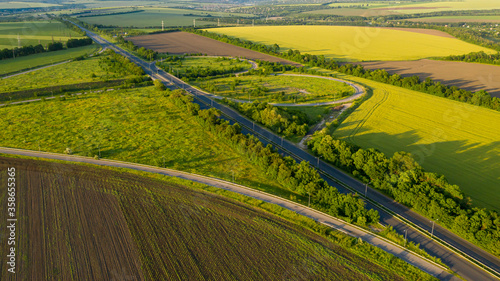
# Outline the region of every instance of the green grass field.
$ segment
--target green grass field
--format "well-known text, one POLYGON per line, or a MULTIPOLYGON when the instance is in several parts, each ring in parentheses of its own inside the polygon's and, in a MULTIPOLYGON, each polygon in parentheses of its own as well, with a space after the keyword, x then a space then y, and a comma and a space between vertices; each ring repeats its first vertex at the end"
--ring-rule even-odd
POLYGON ((434 12, 460 10, 483 10, 500 9, 500 2, 493 0, 464 0, 462 1, 438 1, 428 2, 422 1, 418 3, 402 1, 403 2, 392 2, 386 1, 382 2, 360 3, 353 2, 345 3, 333 3, 329 6, 342 7, 338 9, 327 9, 303 12, 305 13, 350 16, 361 16, 365 17, 401 14, 429 13, 434 12), (360 8, 347 7, 353 5, 359 5, 364 3, 366 7, 360 8))
MULTIPOLYGON (((89 54, 97 50, 100 46, 94 44, 85 46, 57 51, 36 54, 12 59, 0 60, 0 75, 5 75, 3 74, 18 72, 22 70, 29 69, 64 61, 84 55, 89 54)), ((25 81, 22 83, 10 86, 14 88, 17 87, 23 87, 28 84, 32 84, 31 81, 25 81)), ((67 83, 71 83, 70 79, 59 82, 67 83)), ((0 80, 0 85, 5 83, 6 80, 0 80)))
POLYGON ((343 83, 335 81, 317 78, 292 76, 242 76, 235 78, 236 77, 214 79, 207 81, 197 81, 192 83, 198 86, 217 95, 235 99, 278 103, 305 103, 330 101, 354 94, 354 89, 343 83), (232 91, 231 85, 237 81, 237 84, 232 91))
POLYGON ((338 74, 339 78, 343 77, 373 88, 373 95, 349 116, 345 120, 334 133, 335 136, 366 148, 377 148, 389 156, 398 151, 406 151, 412 153, 417 161, 428 171, 444 174, 451 183, 459 185, 466 195, 471 197, 475 205, 492 209, 500 210, 500 177, 498 172, 500 168, 500 113, 487 109, 425 94, 360 78, 338 74))
POLYGON ((38 21, 34 22, 0 22, 0 49, 18 47, 19 45, 24 46, 41 44, 45 46, 53 40, 57 42, 61 41, 64 42, 71 38, 84 38, 78 33, 69 29, 63 24, 57 21, 38 21))
POLYGON ((452 23, 459 22, 489 22, 496 23, 500 22, 500 16, 440 16, 438 17, 427 17, 421 18, 409 19, 410 21, 419 22, 434 22, 439 23, 448 22, 452 23))
POLYGON ((384 8, 391 12, 403 13, 407 14, 422 13, 427 13, 443 11, 462 10, 485 10, 500 9, 500 2, 495 0, 464 0, 462 1, 442 1, 403 5, 399 5, 384 7, 384 8), (392 8, 401 8, 399 9, 390 9, 392 8))
MULTIPOLYGON (((235 68, 241 68, 241 71, 247 70, 251 68, 251 64, 245 60, 241 60, 224 58, 206 57, 200 56, 202 57, 184 57, 180 56, 181 60, 177 61, 164 61, 159 65, 163 68, 173 74, 182 76, 187 73, 190 73, 195 70, 199 70, 200 72, 204 70, 211 70, 218 71, 227 72, 235 68)), ((160 55, 160 57, 168 57, 170 56, 160 55)))
POLYGON ((12 1, 10 2, 0 2, 0 9, 16 9, 35 8, 41 8, 57 6, 61 6, 62 5, 46 3, 38 2, 28 2, 12 1))
MULTIPOLYGON (((154 26, 157 27, 161 27, 161 22, 164 21, 164 27, 189 26, 193 26, 193 20, 201 17, 205 17, 209 15, 214 16, 230 17, 232 16, 247 17, 252 15, 247 14, 227 13, 218 12, 190 10, 167 8, 145 8, 143 12, 139 12, 130 14, 115 15, 92 17, 83 17, 78 19, 91 24, 95 24, 110 25, 124 27, 132 27, 130 26, 141 28, 154 26)), ((211 25, 215 25, 218 23, 200 20, 196 20, 196 26, 211 25)))
POLYGON ((187 113, 178 109, 165 97, 153 87, 135 89, 112 91, 101 94, 92 94, 63 101, 47 101, 0 108, 0 114, 5 117, 0 119, 0 126, 11 133, 0 139, 0 146, 24 148, 36 150, 40 147, 42 151, 63 153, 69 147, 76 155, 97 155, 100 144, 101 157, 159 166, 166 166, 171 168, 213 176, 230 180, 234 172, 236 181, 257 188, 261 187, 289 197, 289 193, 283 190, 276 184, 271 182, 239 154, 226 145, 219 142, 215 136, 200 125, 187 113))
MULTIPOLYGON (((23 279, 51 279, 54 275, 63 280, 77 279, 82 280, 175 280, 179 279, 192 280, 248 280, 333 280, 341 276, 346 280, 435 280, 433 277, 381 250, 336 231, 327 231, 328 227, 275 205, 227 191, 180 179, 131 170, 72 164, 60 161, 44 161, 0 156, 0 168, 16 167, 16 181, 24 186, 16 194, 19 201, 31 203, 18 207, 18 216, 36 219, 40 223, 34 224, 27 220, 20 220, 17 226, 16 253, 22 257, 16 267, 18 276, 23 279), (26 262, 39 258, 39 263, 26 262)), ((0 187, 0 196, 5 199, 8 190, 0 187)), ((7 181, 7 173, 1 173, 0 180, 7 181)), ((7 262, 8 257, 2 255, 0 262, 7 262)), ((7 200, 2 200, 2 207, 7 208, 7 200)), ((11 274, 4 270, 0 277, 11 274)), ((5 222, 7 213, 0 215, 5 222)), ((1 248, 8 251, 6 242, 1 248)))
MULTIPOLYGON (((134 2, 135 1, 131 1, 123 0, 124 1, 116 0, 105 1, 97 0, 85 0, 78 3, 83 5, 87 8, 98 9, 104 8, 105 9, 111 7, 120 7, 141 6, 139 7, 146 6, 159 6, 157 5, 166 6, 171 6, 184 5, 188 2, 191 6, 191 3, 195 4, 194 2, 188 1, 177 0, 166 2, 151 1, 147 0, 134 2)), ((74 1, 66 1, 62 4, 74 4, 74 1)))
POLYGON ((209 31, 236 37, 268 45, 276 43, 284 50, 291 48, 299 50, 304 53, 320 55, 342 61, 406 60, 413 60, 430 57, 464 54, 479 51, 484 51, 488 53, 494 53, 494 51, 455 39, 418 33, 395 30, 364 27, 334 26, 258 26, 256 27, 234 27, 209 29, 209 31))

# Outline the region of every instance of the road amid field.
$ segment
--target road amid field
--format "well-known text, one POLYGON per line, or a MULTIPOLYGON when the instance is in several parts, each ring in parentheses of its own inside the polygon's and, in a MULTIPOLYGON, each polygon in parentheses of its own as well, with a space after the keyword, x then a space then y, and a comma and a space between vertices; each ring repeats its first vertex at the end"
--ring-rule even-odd
POLYGON ((127 40, 132 42, 139 47, 143 47, 157 51, 160 53, 167 53, 173 55, 178 55, 200 53, 212 56, 218 56, 241 57, 253 60, 260 60, 272 62, 277 62, 289 65, 302 66, 298 63, 294 62, 255 51, 236 46, 199 35, 185 32, 171 32, 169 33, 164 33, 132 37, 128 37, 127 40))
POLYGON ((180 171, 119 161, 105 160, 96 160, 90 157, 72 156, 61 154, 49 153, 15 149, 0 148, 0 153, 19 155, 76 162, 131 169, 160 174, 189 180, 234 192, 260 200, 277 205, 313 219, 349 235, 355 237, 359 237, 363 240, 388 252, 432 275, 442 280, 461 280, 447 272, 444 268, 413 253, 396 244, 337 218, 285 199, 250 188, 229 182, 200 175, 188 173, 180 171))
MULTIPOLYGON (((281 73, 283 74, 275 74, 281 76, 286 76, 307 77, 321 79, 330 80, 339 82, 344 83, 348 85, 353 88, 355 92, 351 96, 338 100, 329 101, 325 102, 317 102, 313 103, 309 102, 301 103, 268 103, 275 106, 299 107, 310 106, 315 106, 330 105, 349 102, 357 99, 361 97, 361 95, 365 94, 365 90, 360 86, 344 80, 329 77, 313 75, 299 74, 287 74, 281 73)), ((221 100, 228 97, 226 97, 209 93, 199 89, 196 90, 203 93, 206 96, 215 99, 221 100)), ((255 100, 244 100, 231 98, 227 98, 233 101, 240 103, 251 103, 255 100)))
POLYGON ((384 69, 391 74, 396 73, 404 77, 416 75, 422 80, 430 78, 445 85, 454 86, 471 91, 485 90, 493 96, 500 97, 500 66, 496 65, 449 61, 443 61, 423 59, 415 61, 388 61, 368 62, 354 63, 362 65, 367 69, 384 69))
MULTIPOLYGON (((230 108, 217 103, 207 97, 200 91, 179 79, 159 69, 153 70, 154 65, 143 61, 86 29, 88 35, 104 47, 108 47, 125 56, 135 63, 144 68, 146 72, 156 79, 160 79, 165 82, 172 83, 177 87, 185 89, 196 97, 195 101, 200 104, 201 108, 214 107, 222 111, 226 118, 241 124, 244 132, 256 135, 264 144, 271 143, 275 146, 284 154, 290 155, 296 159, 308 161, 314 166, 317 162, 318 169, 328 183, 336 188, 341 192, 347 193, 356 192, 363 195, 365 191, 365 185, 357 180, 334 167, 318 159, 307 152, 302 150, 292 143, 285 140, 266 129, 257 125, 234 110, 230 108)), ((368 188, 367 208, 372 208, 379 211, 382 223, 393 226, 398 233, 403 234, 407 231, 408 240, 420 244, 422 248, 432 255, 437 256, 455 272, 469 280, 498 280, 490 274, 443 245, 432 239, 426 234, 409 226, 394 215, 395 214, 411 222, 426 233, 430 233, 433 223, 426 218, 414 212, 371 188, 368 188)), ((458 249, 462 252, 494 270, 500 273, 500 260, 492 255, 445 229, 437 225, 434 229, 434 236, 458 249)))

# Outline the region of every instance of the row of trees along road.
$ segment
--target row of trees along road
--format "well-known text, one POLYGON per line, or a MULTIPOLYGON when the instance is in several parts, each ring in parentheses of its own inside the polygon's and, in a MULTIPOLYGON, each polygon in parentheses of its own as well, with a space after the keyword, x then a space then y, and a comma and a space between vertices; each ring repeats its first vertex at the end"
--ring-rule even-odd
MULTIPOLYGON (((465 198, 458 186, 449 184, 444 176, 424 171, 408 153, 402 152, 396 153, 392 158, 388 158, 382 153, 374 149, 363 149, 334 138, 324 132, 315 134, 308 146, 318 155, 323 156, 325 160, 349 172, 366 182, 372 181, 374 187, 382 191, 396 200, 432 219, 438 219, 441 224, 460 236, 500 257, 500 217, 497 212, 471 206, 469 198, 465 198)), ((403 78, 397 74, 391 75, 385 70, 366 70, 360 65, 355 66, 350 64, 340 65, 334 61, 321 56, 302 54, 297 50, 290 50, 282 53, 276 52, 277 46, 267 46, 249 41, 194 29, 185 30, 221 41, 275 55, 310 66, 332 70, 385 83, 431 94, 500 111, 500 98, 492 97, 485 91, 479 91, 475 93, 453 86, 446 86, 428 79, 421 81, 418 76, 407 77, 403 78)))
POLYGON ((193 103, 193 98, 183 94, 184 90, 175 90, 169 93, 170 100, 176 105, 197 118, 198 122, 217 136, 223 142, 242 154, 265 174, 271 180, 275 180, 285 188, 301 196, 310 196, 311 206, 337 217, 341 217, 349 222, 353 222, 363 226, 378 222, 379 218, 378 212, 374 210, 367 210, 363 200, 352 194, 342 194, 335 188, 329 185, 321 178, 316 170, 306 160, 298 163, 290 157, 283 157, 270 145, 265 146, 254 136, 250 134, 246 135, 241 133, 241 127, 236 123, 232 125, 227 121, 219 118, 221 114, 217 109, 200 110, 198 105, 193 103))
POLYGON ((341 140, 335 139, 324 130, 315 134, 308 143, 309 147, 316 155, 320 155, 327 161, 345 170, 365 182, 371 182, 373 187, 392 197, 397 201, 432 219, 437 220, 441 224, 455 233, 496 255, 500 256, 500 217, 497 212, 470 206, 470 199, 465 197, 457 185, 450 184, 443 175, 427 172, 412 158, 411 154, 404 152, 397 152, 390 158, 375 149, 364 149, 341 140))

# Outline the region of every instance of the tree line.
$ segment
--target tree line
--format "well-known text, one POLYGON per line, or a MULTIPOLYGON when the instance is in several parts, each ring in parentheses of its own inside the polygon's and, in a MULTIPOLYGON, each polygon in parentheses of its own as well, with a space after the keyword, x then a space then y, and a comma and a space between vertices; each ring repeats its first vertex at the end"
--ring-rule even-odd
POLYGON ((113 72, 118 73, 124 75, 130 75, 141 76, 146 74, 143 69, 131 61, 127 58, 117 53, 110 49, 105 52, 109 56, 104 56, 100 58, 99 63, 102 69, 109 72, 113 72))
POLYGON ((500 65, 500 53, 492 54, 486 54, 485 52, 481 51, 479 52, 472 52, 468 54, 460 55, 452 55, 444 57, 438 59, 442 60, 451 61, 458 61, 469 62, 480 63, 489 64, 500 65))
POLYGON ((292 110, 285 108, 276 107, 270 104, 263 102, 255 101, 251 103, 238 103, 225 98, 223 102, 234 108, 246 116, 259 123, 262 124, 273 131, 279 134, 287 137, 296 136, 301 137, 305 136, 309 129, 307 114, 296 110, 292 110))
POLYGON ((321 178, 316 170, 306 160, 298 163, 291 157, 283 157, 270 145, 264 146, 257 137, 251 134, 246 135, 241 133, 241 127, 237 123, 230 125, 229 121, 220 118, 221 112, 213 108, 205 110, 200 110, 198 105, 193 103, 193 97, 184 95, 184 90, 175 90, 169 93, 169 99, 177 106, 195 116, 200 124, 216 135, 224 142, 242 154, 257 167, 266 174, 269 179, 276 181, 285 188, 302 196, 311 196, 311 206, 324 211, 334 216, 341 217, 349 222, 353 222, 363 226, 367 224, 377 223, 379 219, 378 211, 366 209, 364 201, 352 194, 342 194, 335 188, 329 185, 321 178))
POLYGON ((116 40, 126 48, 134 52, 140 57, 147 60, 156 60, 158 56, 158 52, 150 49, 147 49, 143 47, 137 47, 134 43, 130 41, 126 41, 122 36, 118 36, 116 40))
POLYGON ((387 157, 381 152, 375 149, 365 149, 334 138, 324 130, 315 134, 308 143, 309 148, 317 155, 323 156, 325 160, 345 170, 365 182, 371 182, 372 186, 405 205, 430 218, 438 220, 444 226, 460 236, 474 243, 496 255, 500 256, 500 217, 497 212, 471 206, 470 199, 466 198, 458 186, 449 183, 443 175, 427 172, 412 158, 411 154, 404 152, 396 152, 391 158, 387 157))
MULTIPOLYGON (((62 50, 64 49, 64 44, 61 42, 52 42, 47 44, 47 49, 45 49, 43 45, 39 44, 34 46, 32 45, 20 47, 16 47, 12 49, 5 48, 0 51, 0 60, 24 56, 46 52, 62 50)), ((66 43, 66 48, 71 48, 83 46, 92 44, 92 39, 88 38, 84 38, 82 39, 69 39, 66 43)))

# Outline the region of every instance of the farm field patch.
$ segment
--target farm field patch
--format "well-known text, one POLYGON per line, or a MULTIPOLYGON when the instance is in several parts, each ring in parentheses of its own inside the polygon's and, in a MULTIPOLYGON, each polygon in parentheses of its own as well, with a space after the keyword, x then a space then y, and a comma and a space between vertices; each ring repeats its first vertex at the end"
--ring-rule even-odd
POLYGON ((463 1, 440 1, 420 3, 400 2, 397 4, 388 2, 384 3, 364 3, 366 5, 362 7, 352 7, 353 5, 362 4, 362 3, 343 3, 333 3, 329 6, 340 7, 342 8, 317 10, 304 12, 304 13, 333 15, 352 16, 361 16, 365 17, 401 14, 429 13, 434 12, 458 10, 483 10, 500 9, 500 5, 497 1, 491 0, 465 0, 463 1))
MULTIPOLYGON (((83 4, 86 8, 91 8, 96 9, 114 7, 122 7, 139 6, 137 5, 144 6, 155 6, 159 4, 157 1, 148 1, 148 0, 137 2, 130 1, 124 0, 125 1, 113 0, 108 1, 94 0, 87 0, 83 2, 79 2, 79 4, 83 4)), ((75 0, 70 0, 60 3, 63 4, 75 4, 75 0)), ((178 1, 180 2, 174 2, 171 4, 177 4, 183 1, 178 1)), ((163 5, 167 5, 169 4, 165 4, 163 5)))
MULTIPOLYGON (((189 280, 205 279, 218 280, 239 280, 248 279, 277 280, 297 277, 318 280, 332 280, 341 275, 346 280, 404 280, 402 277, 375 263, 354 253, 359 246, 350 245, 349 250, 306 229, 269 213, 226 197, 202 191, 193 187, 187 187, 165 177, 160 179, 124 172, 89 166, 4 157, 0 157, 0 169, 5 170, 9 167, 16 167, 17 182, 24 187, 18 189, 17 200, 27 204, 20 204, 18 210, 17 249, 19 258, 17 276, 27 279, 38 278, 45 279, 60 278, 64 280, 75 278, 89 280, 109 280, 124 278, 138 280, 170 280, 182 277, 189 280)), ((0 257, 0 276, 4 277, 11 273, 6 272, 6 254, 0 257)), ((0 188, 1 198, 7 198, 6 186, 0 188)), ((8 243, 2 243, 2 252, 7 252, 8 243)), ((1 173, 0 180, 6 182, 7 173, 1 173)), ((3 212, 0 216, 5 223, 7 212, 3 212)), ((1 204, 6 210, 7 200, 2 200, 1 204)))
POLYGON ((110 80, 120 78, 126 78, 113 72, 107 72, 99 64, 100 57, 92 57, 87 59, 79 61, 74 61, 64 64, 58 65, 11 77, 0 80, 0 93, 42 88, 59 85, 63 85, 83 83, 97 81, 104 78, 110 80), (93 73, 96 77, 91 77, 93 73))
POLYGON ((75 154, 94 157, 100 153, 101 157, 150 165, 167 167, 229 180, 234 176, 236 181, 249 186, 267 188, 288 197, 287 191, 281 191, 280 186, 270 181, 254 166, 240 154, 218 140, 216 136, 209 132, 190 115, 175 106, 168 98, 152 86, 140 88, 88 94, 63 101, 52 100, 0 108, 0 114, 5 117, 0 119, 0 126, 6 130, 13 133, 0 139, 0 146, 13 147, 62 153, 69 149, 75 154))
POLYGON ((414 60, 423 58, 456 54, 464 54, 479 51, 484 51, 492 54, 494 51, 455 39, 412 32, 397 30, 366 27, 336 26, 257 26, 255 27, 234 27, 209 29, 209 31, 252 41, 258 43, 270 45, 276 43, 284 50, 289 49, 296 49, 304 53, 319 55, 341 61, 366 61, 389 60, 414 60))
POLYGON ((0 22, 0 49, 8 48, 10 49, 15 47, 22 46, 42 44, 43 46, 54 41, 57 42, 61 41, 64 42, 71 38, 83 38, 80 34, 68 28, 63 24, 57 21, 36 21, 34 22, 0 22))
POLYGON ((473 205, 499 210, 500 190, 500 178, 497 172, 500 168, 500 134, 497 129, 500 125, 500 113, 487 109, 389 85, 360 78, 338 74, 339 79, 343 77, 373 88, 373 95, 345 119, 332 135, 365 148, 376 148, 391 157, 394 152, 403 151, 412 153, 416 159, 426 170, 445 175, 451 183, 459 185, 466 195, 471 197, 473 205))
POLYGON ((357 8, 341 7, 343 8, 327 9, 322 9, 304 12, 301 14, 318 14, 329 15, 352 16, 361 16, 365 17, 378 16, 383 16, 385 15, 398 14, 395 12, 384 10, 380 10, 371 8, 365 9, 357 8))
POLYGON ((317 78, 293 76, 241 76, 236 78, 224 78, 214 79, 207 81, 194 82, 193 84, 198 86, 217 95, 234 99, 264 102, 305 103, 330 101, 342 98, 354 94, 354 89, 347 85, 340 82, 317 78))
POLYGON ((36 2, 26 2, 14 1, 10 1, 8 2, 0 2, 0 9, 16 9, 37 8, 42 8, 49 7, 60 6, 62 5, 48 3, 36 2))
POLYGON ((408 21, 419 22, 425 22, 446 23, 469 22, 487 22, 496 23, 500 22, 500 16, 440 16, 438 17, 425 17, 421 18, 407 19, 408 21))
POLYGON ((463 1, 445 1, 422 3, 418 4, 400 5, 386 7, 380 8, 375 8, 375 10, 386 10, 391 12, 395 12, 408 14, 419 13, 426 13, 443 11, 462 10, 485 10, 500 9, 500 2, 493 0, 465 0, 463 1))
POLYGON ((246 17, 251 16, 250 14, 226 13, 218 12, 176 9, 170 8, 144 8, 142 12, 128 14, 114 15, 109 15, 90 17, 84 17, 78 18, 81 20, 91 24, 99 24, 108 26, 131 27, 143 28, 146 27, 161 27, 161 22, 163 21, 165 27, 189 26, 193 26, 193 20, 197 19, 195 24, 200 26, 209 25, 216 25, 218 22, 210 21, 203 21, 203 17, 217 17, 221 16, 229 17, 233 16, 246 17))
POLYGON ((445 61, 429 60, 418 60, 416 61, 389 61, 356 63, 362 65, 368 69, 385 69, 391 74, 397 73, 403 76, 409 76, 418 75, 422 80, 430 78, 443 84, 451 86, 455 86, 472 91, 485 90, 493 96, 500 97, 500 70, 500 66, 475 63, 445 61))
MULTIPOLYGON (((113 275, 124 271, 133 276, 138 280, 144 280, 137 248, 130 233, 118 199, 101 187, 118 183, 106 182, 105 177, 95 177, 88 173, 89 169, 79 170, 77 166, 64 165, 39 161, 0 157, 0 168, 6 171, 8 167, 14 167, 16 171, 17 195, 17 239, 16 244, 18 261, 16 271, 16 277, 22 279, 48 279, 58 278, 62 280, 81 279, 111 279, 113 275)), ((4 255, 0 269, 0 277, 9 281, 11 273, 7 272, 6 259, 4 255)), ((0 198, 7 199, 7 188, 3 186, 0 190, 0 198)), ((6 239, 2 238, 2 252, 8 253, 6 239)), ((2 173, 0 180, 7 181, 7 173, 2 173)), ((7 208, 7 200, 1 200, 2 207, 7 208)), ((6 212, 2 212, 2 219, 6 221, 6 212)))
POLYGON ((244 60, 235 59, 220 57, 189 56, 188 56, 164 56, 160 63, 159 62, 160 67, 177 76, 180 77, 196 73, 199 75, 206 76, 212 71, 216 73, 236 73, 248 70, 253 66, 250 63, 244 60))
MULTIPOLYGON (((58 51, 48 52, 36 54, 20 57, 13 59, 0 60, 0 75, 17 72, 22 70, 29 69, 64 61, 76 58, 77 57, 89 54, 101 47, 95 44, 74 48, 66 49, 58 51)), ((24 87, 33 83, 29 81, 25 81, 26 83, 10 85, 12 87, 24 87)), ((8 80, 0 79, 0 85, 2 85, 8 80)), ((72 81, 58 81, 65 83, 71 82, 72 81)), ((3 90, 6 87, 1 86, 3 90)))
POLYGON ((171 33, 156 34, 132 37, 128 37, 127 40, 133 42, 136 46, 148 48, 161 53, 167 53, 173 55, 177 55, 199 53, 215 56, 220 56, 241 57, 256 60, 263 60, 271 62, 278 62, 291 65, 298 65, 300 64, 283 59, 243 48, 202 36, 185 32, 169 32, 171 33))

